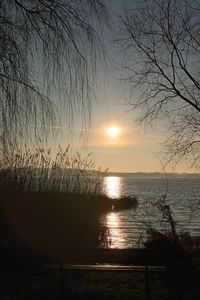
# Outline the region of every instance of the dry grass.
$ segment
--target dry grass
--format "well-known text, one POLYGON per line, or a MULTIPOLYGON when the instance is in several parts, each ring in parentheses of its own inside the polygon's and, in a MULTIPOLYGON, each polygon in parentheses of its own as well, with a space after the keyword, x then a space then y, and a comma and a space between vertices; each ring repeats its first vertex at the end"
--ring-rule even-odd
POLYGON ((28 149, 14 151, 8 160, 2 156, 1 163, 0 180, 1 202, 1 211, 2 219, 6 220, 8 226, 17 238, 29 247, 48 255, 59 257, 58 250, 56 255, 54 250, 49 249, 63 249, 71 247, 94 247, 107 246, 109 231, 105 224, 101 222, 102 215, 108 212, 115 206, 116 209, 125 209, 137 206, 136 198, 127 197, 123 197, 119 200, 111 199, 100 192, 102 188, 103 178, 105 174, 100 168, 96 168, 94 163, 89 154, 83 158, 77 152, 70 157, 69 148, 62 150, 60 147, 57 154, 53 156, 50 149, 48 150, 36 148, 34 151, 28 149))

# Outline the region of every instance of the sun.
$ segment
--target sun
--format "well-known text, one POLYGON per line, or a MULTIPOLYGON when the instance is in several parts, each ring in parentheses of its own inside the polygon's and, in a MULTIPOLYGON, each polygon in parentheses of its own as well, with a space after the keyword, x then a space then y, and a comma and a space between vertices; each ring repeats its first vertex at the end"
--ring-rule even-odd
POLYGON ((109 136, 114 137, 118 136, 120 131, 121 130, 117 127, 110 127, 109 129, 108 127, 107 133, 109 136))

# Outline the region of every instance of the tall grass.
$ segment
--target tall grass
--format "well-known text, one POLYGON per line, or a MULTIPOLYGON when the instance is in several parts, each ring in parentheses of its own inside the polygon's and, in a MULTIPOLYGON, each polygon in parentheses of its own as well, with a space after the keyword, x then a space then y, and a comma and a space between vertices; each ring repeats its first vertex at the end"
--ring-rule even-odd
MULTIPOLYGON (((108 229, 105 224, 101 222, 102 215, 111 210, 116 201, 100 193, 106 171, 96 167, 90 155, 83 157, 77 152, 70 156, 69 146, 64 150, 60 147, 55 155, 51 149, 40 148, 26 149, 16 149, 8 159, 2 154, 0 164, 0 185, 1 199, 0 203, 6 216, 7 222, 17 238, 21 240, 32 248, 36 249, 44 253, 60 259, 61 250, 55 251, 52 249, 64 249, 76 247, 100 247, 108 245, 108 229)), ((126 197, 116 204, 116 209, 130 208, 134 204, 132 199, 126 197)))
POLYGON ((89 154, 83 157, 77 152, 71 155, 69 154, 69 147, 63 150, 60 146, 56 154, 53 154, 51 149, 46 149, 42 147, 31 149, 26 147, 23 149, 15 149, 9 157, 9 160, 2 153, 0 159, 0 190, 26 191, 49 192, 66 192, 91 193, 95 194, 101 190, 102 180, 106 171, 96 167, 94 162, 89 154))

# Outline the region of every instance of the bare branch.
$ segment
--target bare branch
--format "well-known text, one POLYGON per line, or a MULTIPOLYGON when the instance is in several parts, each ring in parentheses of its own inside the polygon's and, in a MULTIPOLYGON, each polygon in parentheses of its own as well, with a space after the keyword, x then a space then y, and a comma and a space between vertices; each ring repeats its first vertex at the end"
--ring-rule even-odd
POLYGON ((168 153, 171 157, 179 159, 192 157, 195 162, 199 158, 200 142, 199 143, 200 115, 200 71, 199 67, 200 57, 200 28, 199 15, 200 5, 198 1, 192 0, 176 0, 172 1, 168 0, 151 0, 147 1, 141 1, 138 7, 127 10, 121 20, 121 30, 118 36, 117 41, 125 50, 130 60, 124 68, 128 75, 123 79, 130 83, 132 93, 134 93, 134 100, 129 103, 133 109, 141 109, 141 121, 146 123, 161 118, 165 118, 169 121, 170 127, 170 136, 166 143, 168 153))

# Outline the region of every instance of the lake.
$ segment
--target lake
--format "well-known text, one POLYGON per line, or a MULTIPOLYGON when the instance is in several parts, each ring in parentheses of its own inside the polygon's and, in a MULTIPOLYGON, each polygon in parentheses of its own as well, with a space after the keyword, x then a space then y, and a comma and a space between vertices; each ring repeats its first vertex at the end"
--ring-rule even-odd
POLYGON ((178 231, 189 231, 194 236, 200 236, 200 221, 199 214, 195 212, 200 200, 200 178, 193 178, 189 177, 179 178, 170 178, 167 180, 164 178, 144 178, 128 177, 106 176, 103 181, 103 192, 109 196, 109 197, 117 199, 124 195, 127 196, 136 196, 138 200, 138 208, 130 210, 118 211, 113 210, 104 217, 103 220, 108 227, 110 232, 110 243, 109 247, 114 248, 125 248, 138 247, 138 241, 145 237, 146 224, 151 224, 156 228, 167 228, 167 223, 161 223, 161 215, 148 203, 158 201, 166 193, 166 201, 167 205, 170 205, 173 217, 176 222, 178 231))

